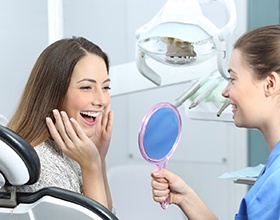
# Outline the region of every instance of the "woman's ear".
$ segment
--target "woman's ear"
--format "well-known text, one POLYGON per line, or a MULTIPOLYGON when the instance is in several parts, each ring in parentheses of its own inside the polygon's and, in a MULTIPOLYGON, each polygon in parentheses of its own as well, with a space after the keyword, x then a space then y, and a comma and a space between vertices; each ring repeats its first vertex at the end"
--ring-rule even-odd
POLYGON ((274 71, 273 71, 267 75, 265 79, 265 87, 264 85, 265 94, 268 96, 270 96, 274 94, 280 94, 280 77, 278 73, 274 71))

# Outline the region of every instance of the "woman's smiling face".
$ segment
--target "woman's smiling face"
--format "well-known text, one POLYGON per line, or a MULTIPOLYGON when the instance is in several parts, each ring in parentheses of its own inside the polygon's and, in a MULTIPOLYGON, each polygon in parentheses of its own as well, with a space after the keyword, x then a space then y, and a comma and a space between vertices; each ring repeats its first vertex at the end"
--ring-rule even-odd
POLYGON ((110 95, 109 91, 110 87, 110 79, 108 78, 108 74, 105 62, 102 58, 96 55, 90 53, 85 56, 79 60, 74 68, 69 86, 61 109, 67 113, 69 118, 74 118, 84 130, 88 137, 94 136, 94 126, 98 117, 102 117, 102 114, 106 108, 110 105, 110 95))
POLYGON ((230 81, 226 87, 223 92, 223 96, 229 98, 232 106, 232 111, 234 115, 234 121, 236 126, 240 127, 257 128, 261 122, 262 115, 264 115, 264 104, 265 96, 263 88, 265 80, 261 80, 256 78, 253 71, 247 64, 243 59, 243 54, 237 49, 235 49, 232 54, 229 64, 230 81), (255 119, 258 118, 258 120, 255 119))

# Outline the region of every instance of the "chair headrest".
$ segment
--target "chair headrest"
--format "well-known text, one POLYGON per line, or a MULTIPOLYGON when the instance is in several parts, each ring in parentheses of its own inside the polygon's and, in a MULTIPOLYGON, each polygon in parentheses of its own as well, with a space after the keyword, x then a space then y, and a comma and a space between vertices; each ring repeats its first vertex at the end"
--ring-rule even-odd
POLYGON ((10 129, 0 124, 0 174, 2 173, 9 184, 17 186, 33 184, 39 179, 40 171, 40 161, 38 156, 36 152, 32 146, 24 139, 16 133, 10 129))
POLYGON ((2 115, 0 115, 0 125, 6 125, 8 121, 7 118, 2 115))

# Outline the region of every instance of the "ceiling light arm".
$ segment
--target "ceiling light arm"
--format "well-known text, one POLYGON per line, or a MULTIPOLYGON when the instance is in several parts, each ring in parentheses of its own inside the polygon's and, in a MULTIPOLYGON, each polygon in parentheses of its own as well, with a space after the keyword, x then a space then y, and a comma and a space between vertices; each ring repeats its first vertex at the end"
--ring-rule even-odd
POLYGON ((156 15, 147 23, 136 30, 135 35, 136 39, 138 40, 141 34, 144 32, 152 26, 153 26, 158 23, 160 19, 160 15, 161 15, 165 7, 162 7, 156 15))
POLYGON ((230 34, 234 33, 234 32, 236 28, 236 8, 234 0, 217 0, 221 2, 225 5, 225 6, 229 16, 229 20, 226 25, 222 28, 220 33, 219 34, 219 39, 222 41, 227 39, 230 34))
MULTIPOLYGON (((146 78, 158 86, 162 85, 161 84, 161 77, 152 69, 147 65, 146 61, 146 57, 144 52, 137 46, 136 49, 136 63, 138 71, 146 78)), ((137 40, 139 39, 140 35, 153 25, 158 23, 160 18, 160 15, 164 9, 164 7, 162 7, 160 11, 153 17, 151 21, 141 27, 137 29, 135 34, 137 40)))
POLYGON ((235 5, 234 0, 223 0, 225 1, 218 0, 224 3, 229 16, 229 20, 226 25, 222 28, 218 36, 213 36, 213 40, 217 50, 217 61, 218 69, 221 75, 226 79, 228 78, 227 75, 228 70, 227 69, 226 65, 229 54, 226 41, 228 41, 230 36, 233 34, 236 28, 236 9, 235 5))
POLYGON ((158 86, 162 85, 161 84, 161 77, 153 70, 147 65, 145 58, 145 53, 139 48, 137 48, 136 51, 136 64, 139 71, 144 77, 151 81, 158 86))

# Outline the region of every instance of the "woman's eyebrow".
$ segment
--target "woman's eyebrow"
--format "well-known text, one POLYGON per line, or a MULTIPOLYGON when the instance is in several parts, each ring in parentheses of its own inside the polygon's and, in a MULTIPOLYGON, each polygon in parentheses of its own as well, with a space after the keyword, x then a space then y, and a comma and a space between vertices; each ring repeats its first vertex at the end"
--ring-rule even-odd
POLYGON ((232 75, 236 75, 237 74, 233 69, 229 68, 228 71, 228 73, 232 75))
POLYGON ((228 71, 228 73, 235 74, 236 76, 236 72, 231 68, 229 68, 228 71))
MULTIPOLYGON (((96 83, 97 81, 93 79, 89 78, 85 78, 80 80, 76 83, 79 83, 84 81, 93 82, 91 83, 96 83)), ((106 79, 103 83, 109 82, 112 81, 108 78, 109 79, 106 79)))
POLYGON ((88 78, 85 78, 80 80, 76 83, 84 82, 82 81, 88 81, 94 83, 96 83, 96 80, 88 78))
POLYGON ((112 81, 108 78, 109 79, 107 79, 102 83, 110 82, 112 81))

